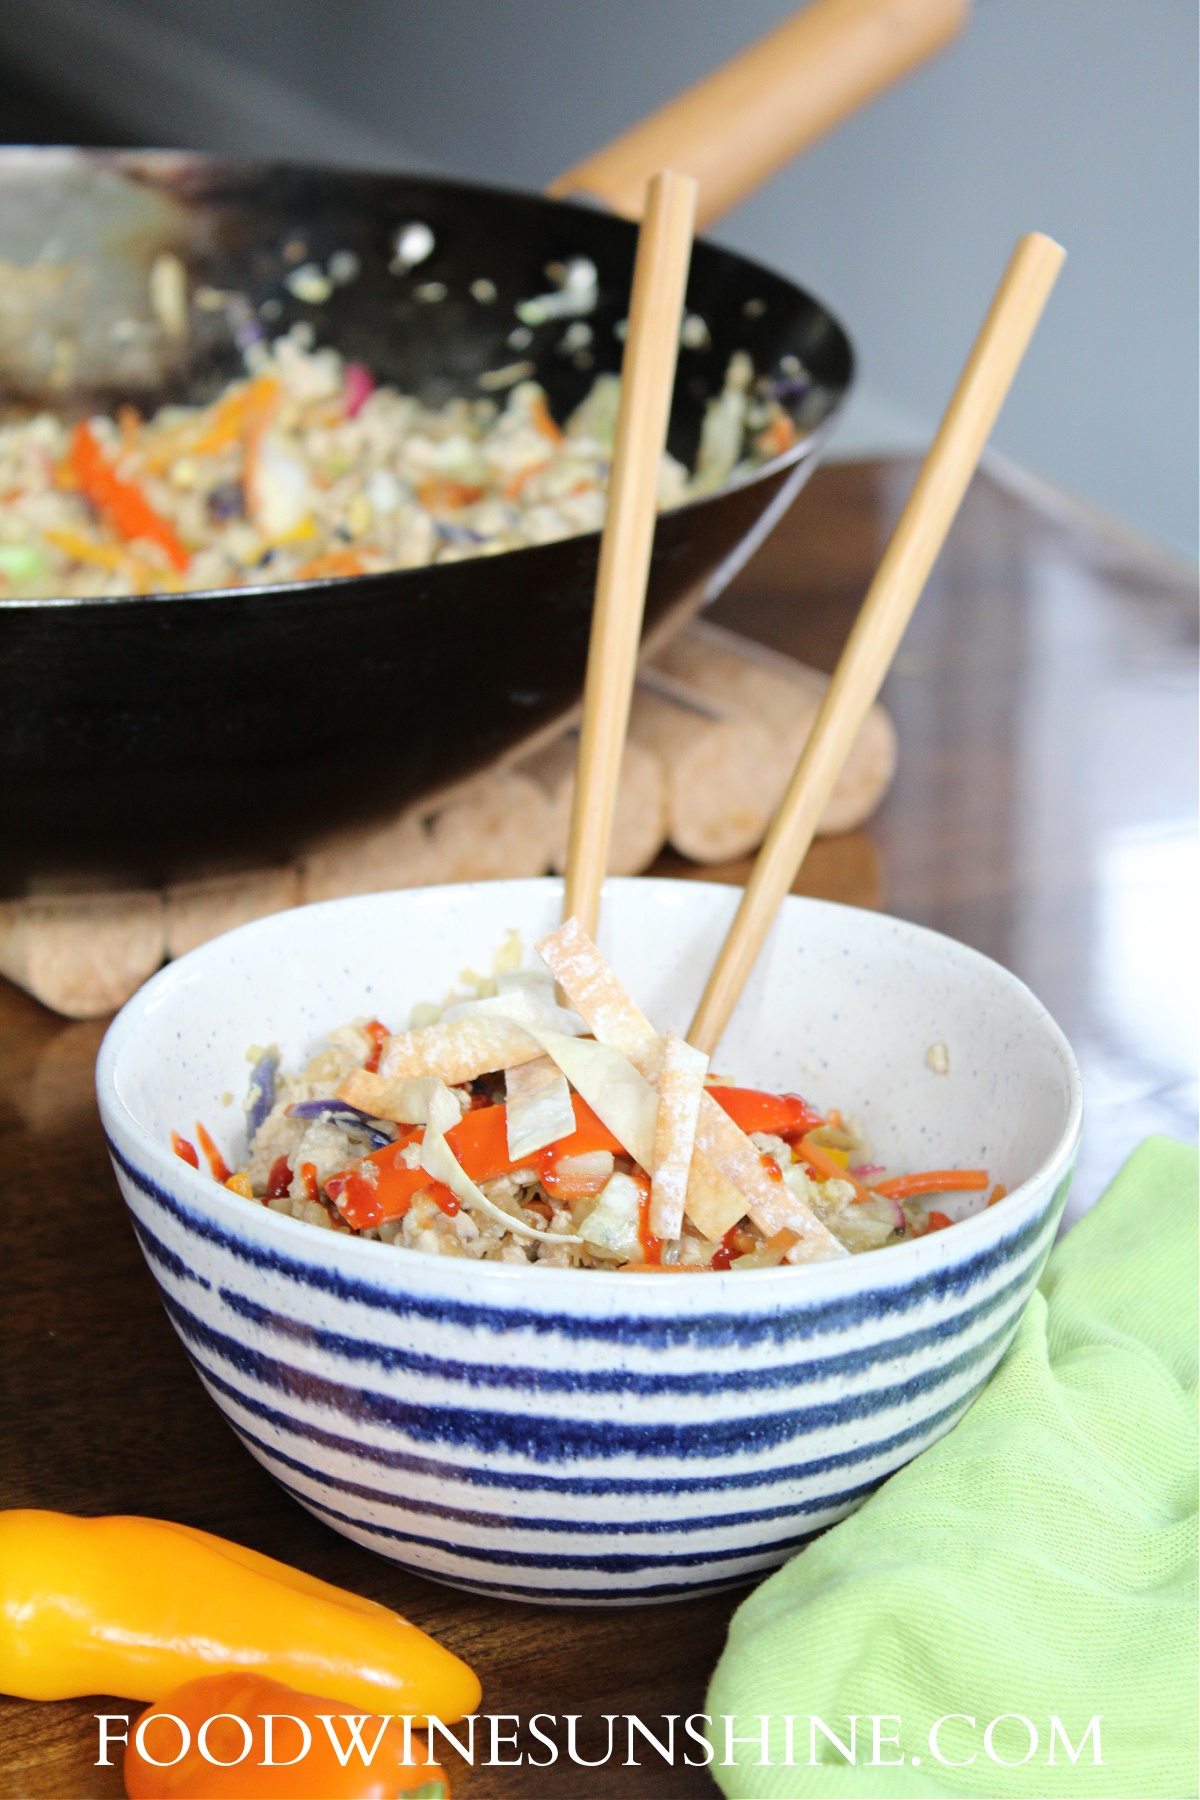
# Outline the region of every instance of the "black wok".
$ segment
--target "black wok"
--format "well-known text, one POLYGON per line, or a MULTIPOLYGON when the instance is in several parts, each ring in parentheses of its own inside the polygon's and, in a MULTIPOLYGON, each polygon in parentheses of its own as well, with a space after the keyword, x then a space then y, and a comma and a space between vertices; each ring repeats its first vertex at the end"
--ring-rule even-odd
MULTIPOLYGON (((120 402, 207 401, 241 368, 245 338, 268 320, 272 336, 305 318, 322 341, 369 365, 379 378, 432 402, 477 393, 480 375, 526 357, 562 418, 603 370, 616 370, 644 181, 663 165, 697 176, 701 224, 717 217, 809 142, 950 41, 966 19, 966 0, 811 0, 766 37, 552 184, 555 195, 597 198, 618 217, 560 201, 435 180, 232 163, 170 153, 0 152, 0 401, 83 413, 120 402), (582 256, 596 264, 600 284, 586 352, 570 354, 561 320, 513 347, 514 304, 548 289, 548 267, 582 256), (185 342, 148 306, 147 277, 163 250, 184 262, 194 303, 201 287, 241 296, 224 309, 192 308, 185 342), (283 285, 290 270, 350 249, 362 263, 359 277, 313 308, 283 285), (435 250, 409 272, 395 267, 396 228, 414 220, 432 228, 435 250)), ((596 534, 489 557, 367 577, 186 595, 0 602, 0 896, 52 879, 148 883, 287 858, 311 838, 431 794, 561 720, 580 696, 598 547, 596 534)), ((812 296, 748 261, 700 242, 693 258, 687 305, 705 324, 708 339, 681 352, 668 444, 690 463, 706 400, 720 388, 731 351, 745 349, 791 410, 802 436, 793 451, 721 491, 659 517, 646 610, 646 634, 666 634, 685 612, 719 593, 811 472, 851 376, 851 349, 838 323, 812 296)))
MULTIPOLYGON (((364 577, 179 595, 0 602, 0 828, 6 894, 52 875, 142 883, 285 858, 322 831, 384 814, 479 767, 569 711, 580 692, 599 541, 591 534, 495 556, 364 577)), ((70 263, 80 274, 0 346, 8 399, 83 412, 127 398, 147 407, 171 398, 208 399, 242 367, 225 313, 193 312, 191 338, 180 347, 159 331, 144 295, 154 255, 169 248, 187 265, 190 286, 244 294, 257 315, 266 302, 271 335, 306 317, 322 341, 369 365, 380 379, 434 402, 479 392, 478 377, 521 356, 532 362, 559 418, 581 399, 600 370, 617 369, 637 228, 588 207, 435 179, 229 163, 190 155, 25 150, 0 155, 4 258, 26 265, 70 263), (589 357, 563 354, 564 320, 538 326, 529 345, 513 349, 514 304, 548 289, 547 266, 584 256, 600 274, 589 357), (320 307, 300 303, 283 284, 299 257, 324 262, 338 249, 356 253, 362 273, 320 307), (437 247, 417 269, 392 273, 397 227, 415 219, 431 227, 437 247), (482 302, 469 291, 486 278, 497 298, 482 302), (62 343, 74 360, 64 389, 62 343)), ((812 296, 745 259, 701 242, 693 257, 687 308, 707 324, 706 346, 681 352, 668 444, 674 455, 692 461, 705 402, 720 389, 731 352, 747 349, 759 373, 777 377, 803 436, 798 446, 749 477, 659 518, 645 619, 649 633, 720 589, 810 473, 851 375, 852 351, 840 326, 812 296)))

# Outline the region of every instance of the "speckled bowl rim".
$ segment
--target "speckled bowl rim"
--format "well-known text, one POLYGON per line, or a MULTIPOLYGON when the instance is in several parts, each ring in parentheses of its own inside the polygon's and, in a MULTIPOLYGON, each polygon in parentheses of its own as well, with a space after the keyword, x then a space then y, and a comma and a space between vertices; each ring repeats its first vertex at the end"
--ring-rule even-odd
MULTIPOLYGON (((592 1301, 622 1296, 624 1313, 638 1311, 634 1296, 643 1295, 656 1314, 670 1295, 673 1312, 737 1310, 736 1295, 805 1281, 796 1298, 893 1282, 962 1263, 983 1246, 1001 1240, 1035 1190, 1054 1192, 1073 1166, 1082 1128, 1083 1098, 1081 1074, 1069 1041, 1048 1010, 1016 975, 981 952, 932 929, 887 914, 803 896, 788 896, 783 906, 880 922, 895 939, 939 947, 957 973, 980 975, 1015 999, 1045 1036, 1062 1065, 1069 1097, 1067 1120, 1053 1149, 1031 1174, 1000 1201, 958 1222, 952 1230, 843 1259, 749 1271, 713 1271, 698 1275, 524 1269, 498 1262, 470 1261, 471 1280, 532 1289, 558 1308, 577 1286, 583 1312, 598 1311, 592 1301)), ((170 995, 195 981, 205 960, 233 938, 271 937, 281 920, 300 910, 336 921, 341 911, 365 900, 398 900, 419 895, 426 906, 441 892, 462 896, 486 889, 542 887, 561 896, 561 878, 543 877, 516 881, 451 884, 335 899, 253 921, 211 940, 165 966, 127 1002, 109 1025, 96 1062, 96 1090, 107 1136, 109 1118, 139 1147, 143 1173, 237 1235, 248 1223, 312 1258, 313 1227, 265 1208, 246 1216, 244 1203, 178 1157, 140 1124, 117 1091, 117 1072, 122 1052, 170 995)), ((374 1270, 382 1285, 395 1286, 409 1258, 420 1259, 414 1276, 430 1278, 446 1264, 458 1267, 460 1260, 409 1250, 401 1265, 373 1242, 342 1234, 322 1233, 328 1265, 361 1274, 374 1270)), ((728 885, 658 877, 609 878, 605 889, 626 884, 692 893, 702 889, 728 895, 728 885)))

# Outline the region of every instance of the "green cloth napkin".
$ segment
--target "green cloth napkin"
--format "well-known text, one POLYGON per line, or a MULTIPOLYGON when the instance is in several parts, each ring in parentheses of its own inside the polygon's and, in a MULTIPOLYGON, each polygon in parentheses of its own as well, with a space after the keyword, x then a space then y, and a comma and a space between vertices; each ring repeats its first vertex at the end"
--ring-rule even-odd
POLYGON ((1190 1146, 1155 1137, 1140 1145, 1101 1200, 1054 1250, 1014 1340, 987 1388, 955 1429, 891 1479, 863 1506, 763 1583, 738 1609, 709 1689, 714 1774, 729 1797, 773 1797, 1072 1796, 1165 1800, 1197 1794, 1196 1399, 1197 1377, 1197 1154, 1190 1146), (733 1746, 734 1765, 726 1764, 726 1714, 735 1716, 734 1735, 753 1736, 767 1714, 771 1762, 785 1760, 785 1716, 793 1715, 794 1766, 762 1766, 759 1741, 733 1746), (850 1715, 859 1715, 854 1767, 809 1722, 814 1714, 849 1748, 850 1715), (1026 1762, 1030 1732, 1012 1717, 993 1729, 991 1758, 983 1739, 990 1722, 1015 1713, 1034 1723, 1039 1744, 1026 1762), (930 1751, 930 1726, 950 1713, 970 1715, 938 1730, 938 1749, 962 1768, 943 1766, 930 1751), (1103 1765, 1094 1763, 1095 1736, 1080 1743, 1095 1716, 1103 1765), (1051 1717, 1058 1717, 1078 1758, 1073 1765, 1051 1717), (808 1767, 814 1729, 817 1763, 808 1767))

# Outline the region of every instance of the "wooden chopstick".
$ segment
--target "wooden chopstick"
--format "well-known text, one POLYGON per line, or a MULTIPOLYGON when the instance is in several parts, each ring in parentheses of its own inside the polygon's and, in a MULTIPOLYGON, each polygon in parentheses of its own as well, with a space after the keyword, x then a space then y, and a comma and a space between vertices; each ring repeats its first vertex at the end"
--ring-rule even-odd
POLYGON ((960 504, 1064 260, 1065 251, 1049 237, 1034 232, 1019 240, 852 630, 790 784, 763 845, 689 1031, 688 1042, 710 1055, 714 1052, 785 895, 789 892, 836 780, 865 715, 875 699, 960 504))
POLYGON ((630 707, 656 516, 659 466, 666 434, 693 231, 697 186, 693 178, 664 169, 651 180, 637 248, 622 374, 622 388, 595 595, 566 864, 564 918, 576 916, 590 937, 595 935, 630 707))

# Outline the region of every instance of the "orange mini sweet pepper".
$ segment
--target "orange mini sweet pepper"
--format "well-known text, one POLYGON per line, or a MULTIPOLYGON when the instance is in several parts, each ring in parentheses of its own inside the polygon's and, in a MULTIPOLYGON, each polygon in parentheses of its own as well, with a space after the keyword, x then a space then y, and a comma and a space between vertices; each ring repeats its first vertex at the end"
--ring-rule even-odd
POLYGON ((254 1674, 236 1672, 205 1677, 174 1690, 142 1714, 130 1729, 124 1759, 124 1782, 129 1800, 401 1800, 451 1800, 449 1779, 420 1734, 414 1734, 401 1719, 364 1714, 254 1674))
POLYGON ((481 1684, 468 1666, 418 1628, 381 1605, 316 1579, 276 1560, 192 1527, 147 1518, 120 1516, 87 1519, 47 1511, 15 1510, 0 1515, 0 1692, 44 1701, 96 1693, 153 1701, 188 1681, 223 1670, 249 1671, 370 1712, 456 1720, 477 1708, 481 1684))

